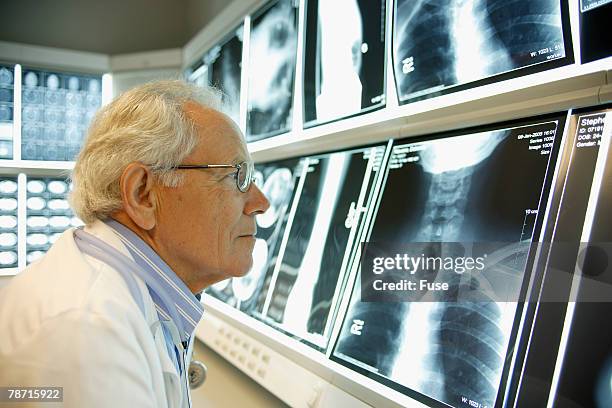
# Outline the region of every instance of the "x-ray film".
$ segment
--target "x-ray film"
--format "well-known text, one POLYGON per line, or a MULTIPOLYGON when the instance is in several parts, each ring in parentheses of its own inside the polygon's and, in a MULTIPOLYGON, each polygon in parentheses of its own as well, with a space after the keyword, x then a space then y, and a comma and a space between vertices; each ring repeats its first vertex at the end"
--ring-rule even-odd
POLYGON ((247 141, 254 141, 285 132, 291 130, 293 89, 295 70, 297 39, 297 11, 293 0, 280 0, 262 14, 253 19, 249 47, 249 80, 247 100, 248 111, 247 116, 247 141))
POLYGON ((265 296, 278 255, 281 239, 288 220, 289 210, 297 181, 302 173, 301 159, 289 159, 280 161, 256 165, 255 177, 256 183, 270 202, 270 208, 263 214, 257 216, 257 228, 256 241, 253 253, 253 265, 248 274, 243 277, 225 280, 208 288, 207 293, 228 304, 239 309, 248 314, 257 314, 258 305, 263 304, 265 296))
MULTIPOLYGON (((18 234, 17 217, 17 206, 18 186, 16 177, 2 177, 0 180, 0 269, 5 268, 12 268, 17 267, 17 238, 18 234)), ((1 78, 2 72, 0 70, 0 81, 7 78, 1 78)))
MULTIPOLYGON (((566 347, 562 347, 557 364, 560 369, 559 379, 553 406, 572 406, 603 408, 612 406, 612 328, 608 323, 612 310, 612 267, 609 260, 612 253, 612 184, 612 150, 609 145, 607 151, 603 148, 611 136, 612 111, 579 115, 576 135, 580 137, 576 142, 574 154, 589 152, 581 157, 591 159, 589 169, 595 169, 595 180, 600 180, 599 193, 588 202, 593 208, 592 219, 579 226, 579 234, 589 229, 589 247, 583 246, 576 260, 576 273, 580 271, 580 279, 574 279, 574 296, 567 311, 571 316, 566 317, 567 333, 566 347), (598 155, 600 160, 606 157, 605 166, 597 169, 598 155)), ((581 241, 580 237, 576 237, 575 242, 581 241)), ((586 197, 591 194, 587 188, 586 197)), ((592 188, 597 189, 595 182, 592 188)), ((592 187, 589 179, 588 186, 592 187)))
MULTIPOLYGON (((477 81, 483 80, 492 81, 494 76, 536 65, 541 69, 547 69, 546 62, 563 59, 566 55, 562 23, 562 2, 557 0, 396 0, 393 34, 394 70, 398 95, 401 103, 426 98, 472 86, 478 85, 477 81)), ((512 75, 521 75, 517 71, 512 75)))
POLYGON ((71 211, 66 198, 69 193, 70 185, 66 179, 46 178, 28 178, 26 189, 26 263, 30 263, 42 256, 67 228, 79 226, 83 224, 71 211))
POLYGON ((316 124, 330 121, 353 115, 385 105, 385 0, 308 0, 305 40, 304 75, 304 119, 306 124, 316 124))
POLYGON ((236 35, 232 37, 229 41, 220 47, 217 58, 212 62, 211 67, 212 85, 222 90, 224 101, 227 106, 229 116, 237 123, 239 123, 240 103, 240 94, 242 55, 242 33, 243 29, 242 26, 236 31, 236 35))
POLYGON ((607 4, 612 3, 612 0, 582 0, 580 1, 581 7, 581 11, 584 12, 588 11, 607 4))
POLYGON ((22 75, 22 103, 21 158, 31 160, 74 160, 80 149, 88 126, 101 105, 102 97, 102 78, 98 76, 32 70, 24 68, 22 75))
POLYGON ((211 85, 220 90, 223 94, 223 99, 227 114, 237 123, 239 123, 240 105, 240 93, 242 60, 243 26, 241 25, 233 32, 231 36, 209 50, 187 75, 189 81, 199 86, 206 86, 211 85))
POLYGON ((291 208, 290 223, 287 227, 266 300, 262 311, 263 319, 272 325, 322 348, 326 347, 332 322, 330 318, 335 312, 344 279, 344 272, 352 254, 353 246, 359 232, 364 210, 370 199, 375 179, 379 172, 385 146, 339 152, 304 159, 304 168, 296 192, 296 197, 291 208))
POLYGON ((14 105, 14 70, 13 66, 6 65, 0 65, 0 159, 11 159, 13 156, 12 152, 13 148, 13 127, 14 105))
POLYGON ((608 27, 612 13, 612 0, 581 0, 580 27, 580 40, 581 62, 585 63, 612 56, 612 35, 608 27))
MULTIPOLYGON (((413 256, 430 255, 448 247, 446 243, 489 242, 511 243, 497 253, 503 271, 507 271, 509 278, 523 282, 527 257, 515 258, 513 243, 528 243, 539 235, 537 214, 545 207, 549 170, 554 167, 555 143, 562 133, 560 119, 416 142, 398 141, 393 147, 380 200, 373 214, 373 221, 367 242, 404 243, 419 247, 413 256)), ((468 406, 493 407, 499 390, 517 308, 516 302, 499 302, 491 294, 491 284, 484 275, 455 273, 437 269, 433 276, 439 281, 448 283, 450 290, 416 295, 407 302, 361 302, 361 279, 356 280, 348 310, 333 353, 333 359, 423 401, 431 406, 468 406), (458 301, 453 297, 459 292, 469 294, 469 300, 458 301)))
POLYGON ((207 87, 210 83, 210 73, 208 65, 203 62, 203 60, 199 60, 191 67, 185 70, 185 76, 187 81, 201 87, 207 87))

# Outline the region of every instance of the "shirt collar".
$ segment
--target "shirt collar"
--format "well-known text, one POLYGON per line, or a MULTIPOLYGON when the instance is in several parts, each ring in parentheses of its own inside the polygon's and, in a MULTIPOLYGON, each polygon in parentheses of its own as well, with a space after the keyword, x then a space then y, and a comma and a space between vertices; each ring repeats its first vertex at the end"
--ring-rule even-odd
MULTIPOLYGON (((110 219, 105 221, 126 247, 138 265, 148 274, 159 283, 162 289, 171 300, 178 313, 181 322, 174 322, 179 327, 183 327, 184 331, 180 333, 181 341, 187 341, 193 334, 198 323, 204 312, 203 305, 176 274, 150 246, 131 230, 115 220, 110 219)), ((170 320, 171 315, 165 304, 157 294, 149 288, 150 294, 161 320, 170 320)))

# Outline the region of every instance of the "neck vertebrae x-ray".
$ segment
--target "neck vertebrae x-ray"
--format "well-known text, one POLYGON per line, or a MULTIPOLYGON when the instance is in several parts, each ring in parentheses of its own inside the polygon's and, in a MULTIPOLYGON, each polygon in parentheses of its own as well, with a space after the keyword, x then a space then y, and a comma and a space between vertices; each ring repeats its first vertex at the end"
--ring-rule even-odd
POLYGON ((247 141, 253 141, 285 132, 291 129, 291 117, 297 43, 297 13, 292 0, 280 0, 263 14, 253 20, 250 38, 249 55, 249 83, 247 99, 248 110, 247 123, 247 141))
POLYGON ((565 57, 560 0, 555 0, 397 0, 394 27, 394 68, 398 95, 401 103, 450 91, 454 87, 533 65, 565 57))
POLYGON ((306 38, 304 64, 304 119, 306 123, 320 123, 345 117, 378 106, 384 105, 385 99, 384 81, 385 29, 385 1, 353 0, 308 0, 307 5, 306 38))
MULTIPOLYGON (((529 243, 537 234, 537 215, 547 194, 545 184, 558 123, 553 121, 416 143, 396 143, 391 154, 385 186, 374 219, 368 242, 388 242, 397 244, 424 243, 414 255, 419 256, 458 242, 508 242, 511 256, 514 243, 529 243)), ((448 283, 451 289, 438 293, 430 292, 426 301, 416 298, 409 302, 361 302, 361 280, 354 286, 351 302, 333 354, 335 360, 359 370, 372 373, 392 381, 399 390, 418 394, 425 403, 436 401, 453 406, 465 406, 470 401, 481 406, 493 406, 497 397, 517 308, 515 301, 498 302, 486 288, 490 286, 483 275, 464 276, 440 270, 434 273, 436 280, 448 283), (469 300, 453 300, 453 294, 470 292, 469 300)), ((516 299, 519 295, 527 262, 525 257, 510 270, 518 281, 516 299)))

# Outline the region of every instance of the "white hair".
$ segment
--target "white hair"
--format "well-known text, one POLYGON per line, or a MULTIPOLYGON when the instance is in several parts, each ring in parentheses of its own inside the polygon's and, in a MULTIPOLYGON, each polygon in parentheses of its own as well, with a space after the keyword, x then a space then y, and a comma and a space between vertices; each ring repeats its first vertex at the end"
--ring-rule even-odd
POLYGON ((73 190, 70 196, 71 205, 76 214, 84 223, 88 224, 96 220, 104 220, 123 206, 120 189, 120 177, 129 163, 140 162, 149 166, 163 185, 170 187, 177 187, 182 182, 182 175, 170 169, 182 162, 192 151, 198 143, 196 128, 194 124, 184 112, 184 103, 192 101, 211 109, 222 111, 221 93, 213 87, 202 88, 179 80, 166 80, 148 83, 134 88, 124 93, 99 110, 89 128, 87 137, 76 161, 72 174, 73 190))

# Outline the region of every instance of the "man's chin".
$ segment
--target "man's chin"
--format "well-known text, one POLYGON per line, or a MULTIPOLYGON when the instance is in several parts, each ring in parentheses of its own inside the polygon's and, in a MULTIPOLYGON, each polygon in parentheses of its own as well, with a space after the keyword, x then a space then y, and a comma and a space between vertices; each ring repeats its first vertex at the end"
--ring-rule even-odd
POLYGON ((239 269, 232 274, 232 277, 239 278, 244 277, 250 273, 252 268, 252 261, 247 267, 239 269))

